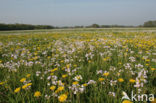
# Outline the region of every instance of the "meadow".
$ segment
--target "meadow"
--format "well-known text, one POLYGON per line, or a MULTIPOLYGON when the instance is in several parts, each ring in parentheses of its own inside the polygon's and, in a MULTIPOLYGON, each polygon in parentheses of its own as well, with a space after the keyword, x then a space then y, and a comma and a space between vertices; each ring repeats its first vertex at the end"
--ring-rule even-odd
MULTIPOLYGON (((67 29, 53 30, 7 31, 0 32, 0 103, 57 103, 61 102, 70 103, 138 103, 139 99, 136 97, 137 101, 133 102, 132 100, 122 99, 124 93, 130 96, 132 91, 136 94, 156 94, 156 28, 127 28, 123 29, 117 28, 115 29, 67 29)), ((139 103, 148 103, 144 100, 139 103)), ((156 101, 151 102, 156 103, 156 101)))

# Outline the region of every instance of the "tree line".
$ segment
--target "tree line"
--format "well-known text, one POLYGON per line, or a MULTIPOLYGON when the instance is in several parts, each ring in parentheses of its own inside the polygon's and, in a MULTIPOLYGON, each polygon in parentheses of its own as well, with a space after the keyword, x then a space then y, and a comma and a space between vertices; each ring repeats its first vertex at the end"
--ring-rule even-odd
POLYGON ((43 29, 58 29, 73 28, 117 28, 115 27, 120 28, 124 28, 131 27, 129 28, 136 27, 156 27, 156 21, 147 21, 146 23, 145 21, 143 25, 135 26, 131 26, 117 25, 102 25, 94 24, 87 26, 70 26, 72 27, 68 26, 60 27, 56 27, 49 25, 38 25, 24 24, 8 24, 0 23, 0 31, 5 30, 28 30, 43 29))
POLYGON ((124 28, 131 27, 129 28, 134 27, 156 27, 156 20, 154 21, 148 21, 143 23, 145 24, 137 26, 132 26, 118 25, 103 25, 93 24, 89 26, 85 26, 88 28, 112 28, 117 27, 124 28))
POLYGON ((54 27, 49 25, 38 25, 24 24, 8 24, 0 23, 0 28, 1 32, 3 30, 28 30, 41 29, 54 29, 54 27))

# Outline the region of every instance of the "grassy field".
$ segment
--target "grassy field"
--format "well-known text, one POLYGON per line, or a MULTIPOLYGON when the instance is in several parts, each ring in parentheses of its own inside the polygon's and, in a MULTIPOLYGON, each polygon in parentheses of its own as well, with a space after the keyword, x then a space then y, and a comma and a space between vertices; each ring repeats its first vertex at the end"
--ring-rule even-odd
MULTIPOLYGON (((0 103, 58 103, 58 102, 75 103, 133 103, 130 100, 122 99, 124 92, 130 97, 132 90, 136 95, 147 94, 156 94, 156 28, 126 28, 124 29, 118 28, 112 29, 67 29, 51 30, 17 31, 4 31, 0 32, 0 103)), ((147 103, 145 99, 139 103, 147 103)), ((138 96, 136 98, 139 102, 138 96)))
POLYGON ((75 29, 49 29, 45 30, 47 29, 39 30, 21 30, 5 31, 0 31, 0 35, 7 34, 14 35, 12 34, 16 35, 21 34, 19 35, 24 34, 36 34, 37 32, 37 34, 41 33, 39 34, 46 33, 59 33, 57 32, 61 33, 63 32, 64 33, 70 32, 71 33, 75 32, 78 33, 83 32, 81 33, 88 32, 90 33, 95 32, 99 32, 97 33, 102 32, 109 32, 107 33, 112 32, 155 32, 156 34, 156 28, 86 28, 88 29, 84 28, 79 28, 75 29))

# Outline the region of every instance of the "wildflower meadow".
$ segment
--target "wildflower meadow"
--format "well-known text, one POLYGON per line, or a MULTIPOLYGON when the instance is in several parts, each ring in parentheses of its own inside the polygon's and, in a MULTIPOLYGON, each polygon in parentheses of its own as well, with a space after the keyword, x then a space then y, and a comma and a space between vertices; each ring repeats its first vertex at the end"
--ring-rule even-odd
POLYGON ((95 30, 90 29, 86 30, 60 30, 45 32, 27 32, 23 31, 23 33, 17 32, 1 32, 0 35, 0 103, 57 103, 61 102, 70 103, 151 103, 156 103, 155 99, 156 89, 156 32, 150 31, 143 31, 145 30, 138 31, 128 30, 130 31, 122 30, 117 32, 109 30, 95 30), (131 99, 131 93, 136 94, 135 98, 131 99), (143 94, 147 94, 142 99, 138 98, 143 94), (125 93, 130 98, 123 98, 125 93))

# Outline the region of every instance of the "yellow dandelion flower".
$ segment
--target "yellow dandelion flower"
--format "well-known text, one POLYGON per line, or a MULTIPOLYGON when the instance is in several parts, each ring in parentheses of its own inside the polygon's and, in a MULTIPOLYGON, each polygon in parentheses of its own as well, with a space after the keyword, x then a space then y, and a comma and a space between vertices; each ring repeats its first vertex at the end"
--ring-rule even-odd
POLYGON ((150 62, 150 59, 147 59, 144 61, 149 62, 150 62))
POLYGON ((32 84, 33 83, 28 83, 27 86, 31 86, 32 84))
POLYGON ((120 62, 117 64, 121 65, 123 63, 120 62))
POLYGON ((51 85, 50 90, 55 90, 56 86, 52 86, 51 85))
POLYGON ((104 81, 104 78, 100 78, 98 79, 100 82, 104 81))
POLYGON ((35 52, 34 55, 37 55, 39 53, 35 52))
POLYGON ((65 74, 61 76, 63 77, 61 78, 65 78, 69 75, 65 74))
POLYGON ((17 93, 21 90, 21 87, 19 87, 15 89, 14 92, 17 93))
POLYGON ((103 76, 108 76, 109 74, 109 72, 105 72, 107 73, 103 73, 103 76))
POLYGON ((64 88, 63 86, 59 86, 61 87, 57 87, 59 88, 57 89, 61 91, 65 89, 64 88))
POLYGON ((37 47, 38 50, 40 50, 40 47, 37 47))
POLYGON ((59 62, 63 63, 65 61, 62 60, 59 62))
POLYGON ((130 79, 129 82, 131 83, 135 83, 135 80, 134 79, 130 79))
POLYGON ((0 85, 2 85, 6 82, 0 82, 0 85))
POLYGON ((32 74, 27 74, 26 76, 28 79, 31 75, 32 74))
POLYGON ((58 70, 58 68, 55 68, 50 71, 53 72, 54 72, 58 70))
POLYGON ((65 94, 61 94, 58 98, 59 102, 65 102, 67 98, 67 95, 65 94))
POLYGON ((66 68, 69 69, 70 68, 70 64, 66 65, 66 68))
POLYGON ((118 81, 120 82, 124 82, 123 78, 119 78, 118 81))
POLYGON ((39 58, 36 56, 32 59, 37 60, 39 58))
POLYGON ((75 63, 74 67, 78 67, 77 66, 75 63))
POLYGON ((54 73, 50 73, 51 76, 55 74, 54 73))
POLYGON ((151 68, 152 71, 156 70, 155 68, 151 68))
POLYGON ((60 68, 63 70, 65 70, 65 67, 60 68))
POLYGON ((22 89, 24 89, 28 87, 26 83, 25 85, 22 86, 22 89))
POLYGON ((126 49, 126 52, 128 52, 128 49, 126 49))
POLYGON ((22 82, 26 81, 26 78, 23 78, 19 81, 22 82))
POLYGON ((38 97, 41 96, 41 92, 40 91, 36 91, 34 94, 34 97, 38 97))
POLYGON ((23 84, 22 89, 24 89, 32 85, 32 83, 29 83, 24 85, 23 84))
POLYGON ((46 57, 49 59, 52 57, 50 56, 46 57))
POLYGON ((105 61, 107 61, 107 58, 102 59, 105 61))
POLYGON ((77 81, 72 83, 73 85, 77 85, 79 83, 77 81))
POLYGON ((56 93, 57 93, 64 90, 64 88, 65 87, 61 86, 60 87, 59 86, 55 92, 56 93))
POLYGON ((82 85, 86 87, 88 85, 86 83, 82 85))

